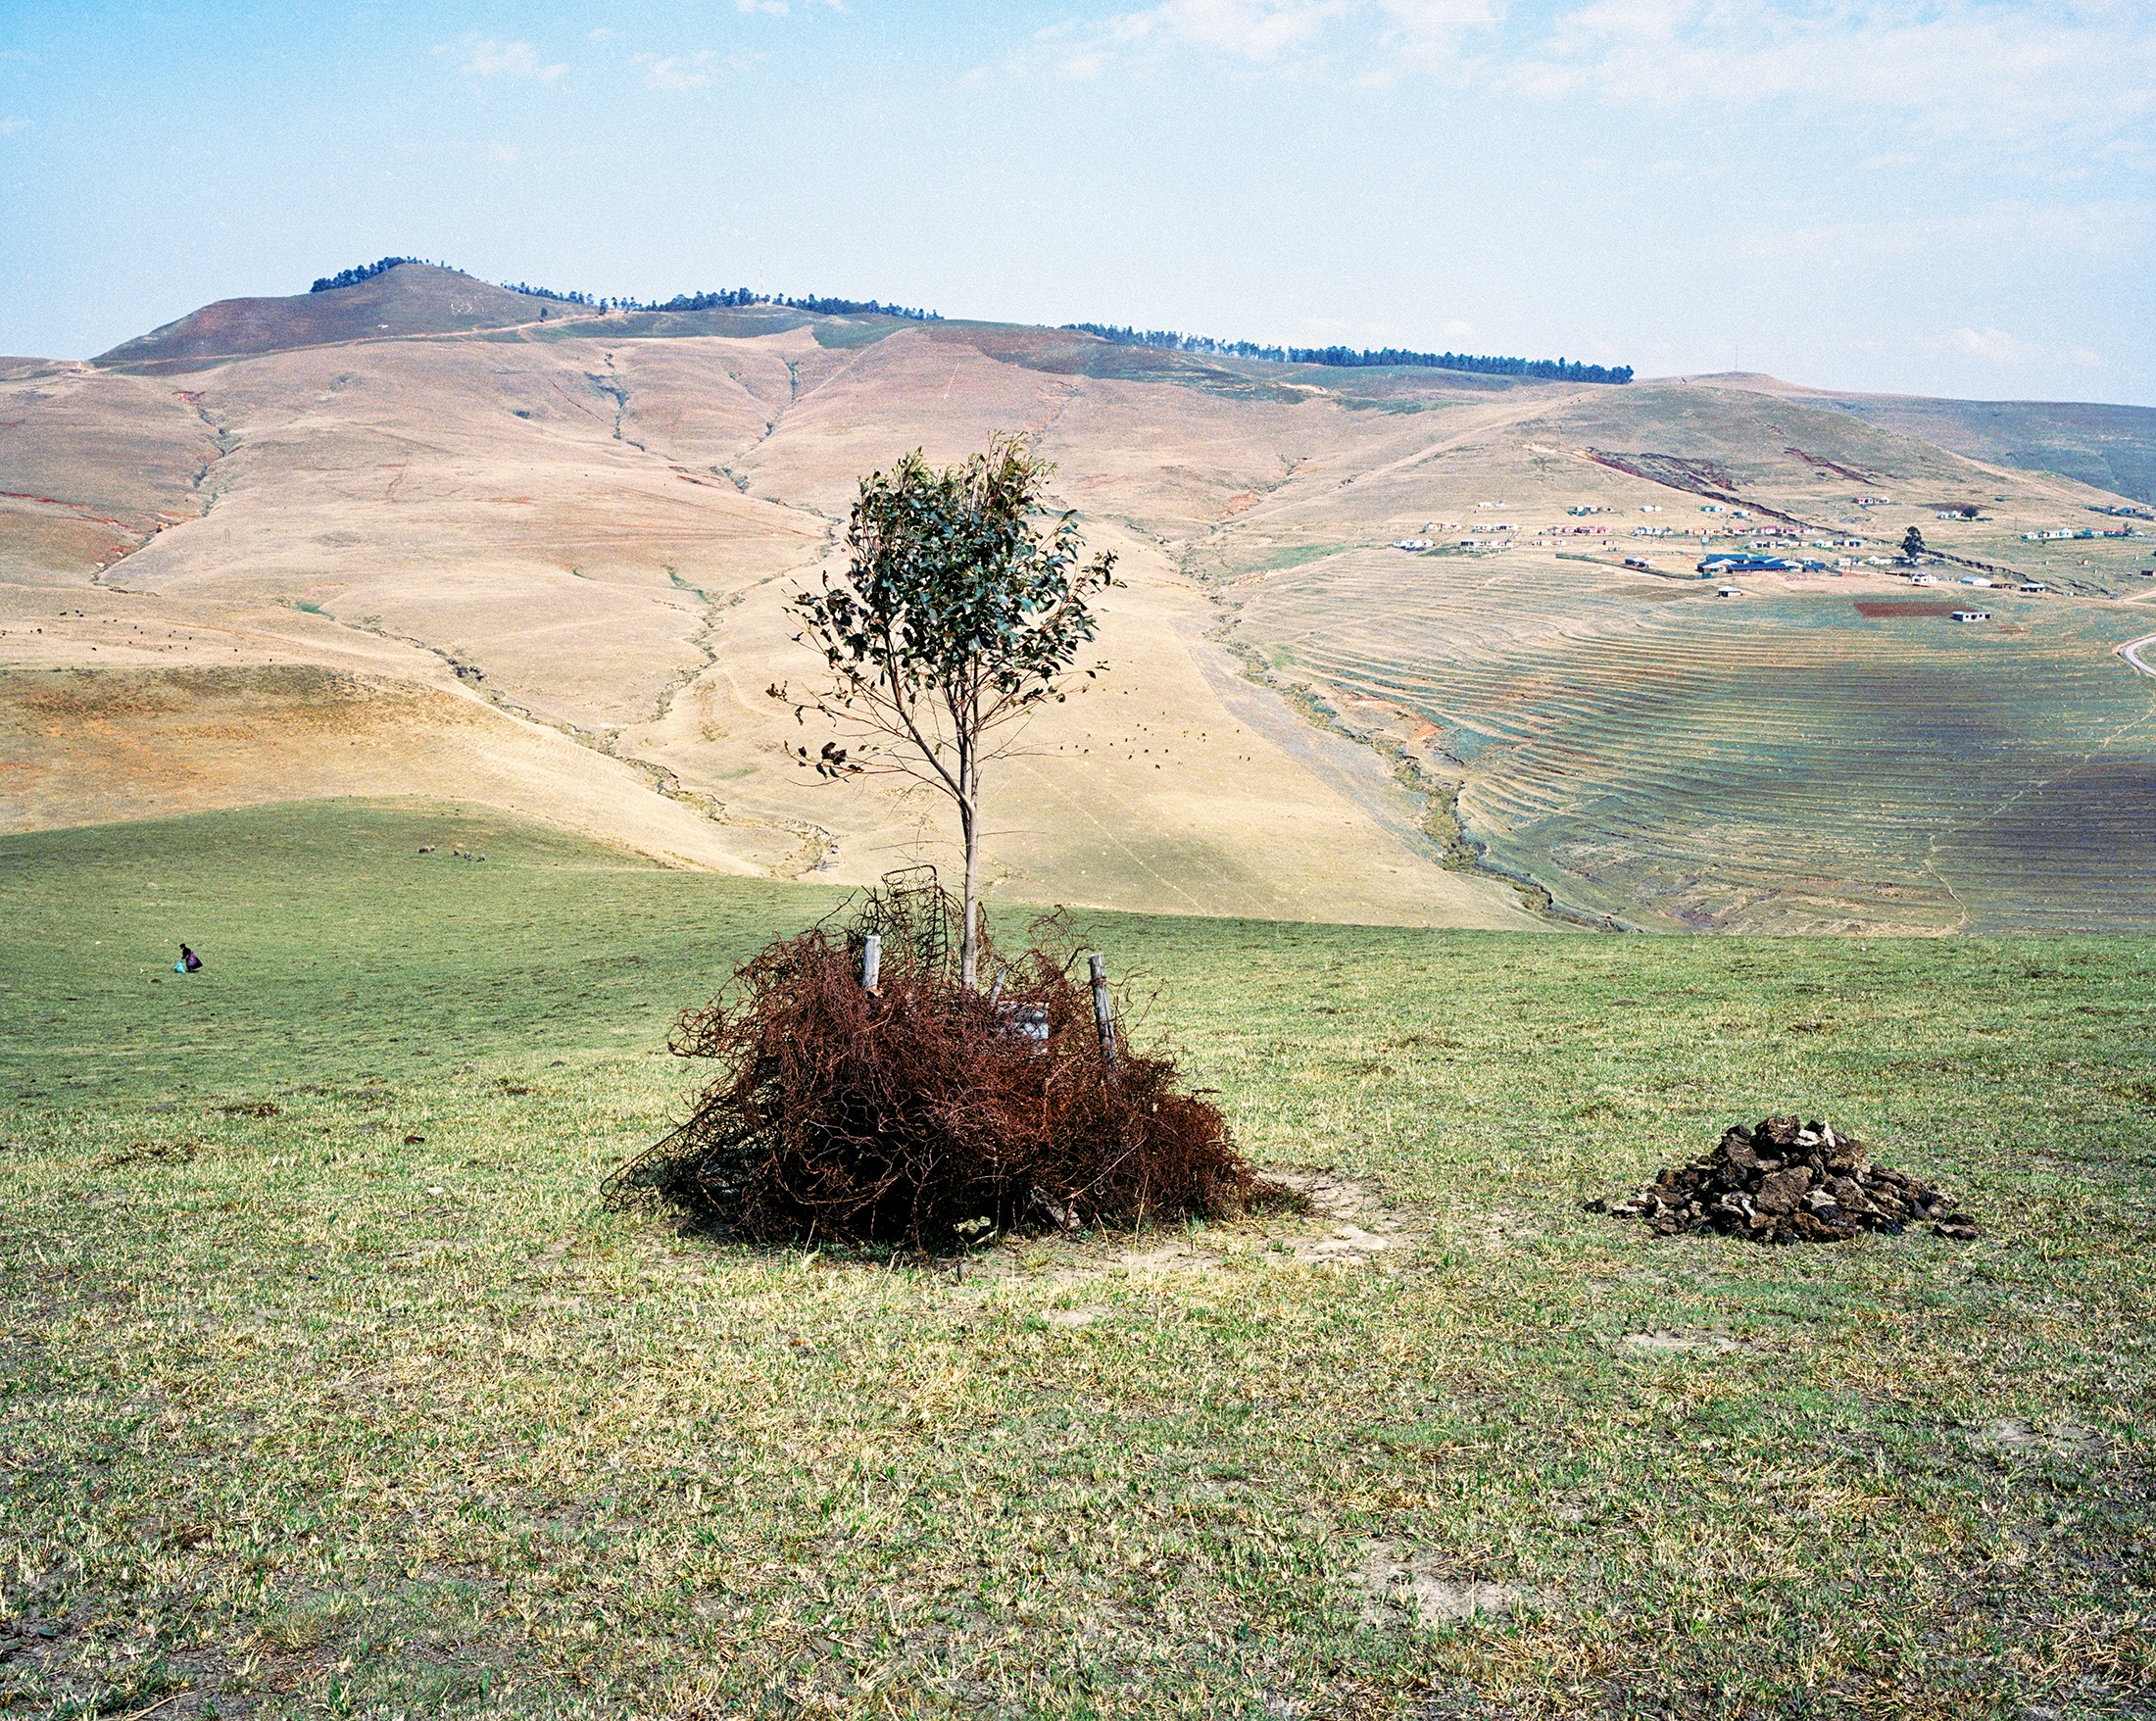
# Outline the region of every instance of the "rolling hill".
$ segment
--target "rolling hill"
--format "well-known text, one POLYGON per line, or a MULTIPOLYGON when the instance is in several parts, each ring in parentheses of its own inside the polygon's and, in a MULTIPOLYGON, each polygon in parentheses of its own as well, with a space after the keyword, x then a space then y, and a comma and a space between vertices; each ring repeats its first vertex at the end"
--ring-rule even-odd
POLYGON ((365 340, 454 334, 542 320, 542 314, 559 310, 542 299, 514 292, 433 265, 404 264, 345 289, 289 296, 218 301, 100 355, 93 363, 101 369, 155 372, 186 369, 206 361, 365 340))
MULTIPOLYGON (((345 289, 211 306, 88 363, 10 363, 0 389, 0 827, 19 829, 318 795, 406 796, 505 807, 678 862, 851 883, 948 850, 940 807, 876 788, 816 784, 786 761, 795 721, 761 690, 810 668, 783 613, 786 596, 834 558, 857 478, 912 446, 952 460, 1002 428, 1034 434, 1091 539, 1123 559, 1102 641, 1113 673, 1039 721, 992 788, 994 890, 1008 899, 1275 917, 1520 926, 1560 921, 1743 930, 2110 928, 2156 907, 2156 688, 2112 650, 2149 630, 2146 539, 2025 539, 2027 531, 2124 528, 2094 512, 2132 493, 2069 476, 2034 429, 1967 454, 1968 403, 1863 404, 1751 377, 1590 386, 1422 370, 1338 370, 1118 346, 1073 331, 752 307, 601 315, 408 264, 345 289), (1900 587, 1875 565, 1914 522, 1937 549, 2057 589, 2007 601, 1986 632, 1864 613, 1900 587), (1632 537, 1635 525, 1861 540, 1833 573, 1747 577, 1741 602, 1688 577, 1700 541, 1632 537)), ((2103 471, 2124 483, 2155 445, 2137 419, 2091 408, 2113 438, 2103 471)))
POLYGON ((1844 393, 1797 387, 1770 378, 1745 378, 1741 385, 1827 407, 1902 435, 1924 440, 1977 461, 2034 471, 2055 472, 2147 505, 2156 503, 2156 409, 2101 403, 1943 400, 1882 394, 1844 393))

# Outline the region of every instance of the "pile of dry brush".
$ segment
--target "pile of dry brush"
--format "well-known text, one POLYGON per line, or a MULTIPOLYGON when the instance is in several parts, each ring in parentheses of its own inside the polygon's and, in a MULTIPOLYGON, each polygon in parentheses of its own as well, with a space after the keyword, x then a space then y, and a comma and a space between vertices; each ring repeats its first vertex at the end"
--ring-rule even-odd
POLYGON ((1000 975, 989 994, 961 984, 955 973, 952 900, 933 885, 900 883, 870 897, 843 930, 820 928, 773 944, 736 972, 725 994, 682 1020, 669 1046, 679 1056, 712 1058, 720 1067, 682 1126, 612 1175, 606 1194, 616 1205, 657 1197, 745 1237, 944 1247, 989 1230, 1027 1231, 1231 1214, 1255 1205, 1296 1204, 1292 1193, 1261 1180, 1235 1150, 1219 1108, 1179 1089, 1172 1057, 1137 1054, 1114 1027, 1114 1066, 1105 1058, 1090 994, 1038 942, 1013 959, 985 953, 980 971, 1000 975), (881 974, 872 994, 862 986, 861 950, 870 931, 881 937, 881 974))

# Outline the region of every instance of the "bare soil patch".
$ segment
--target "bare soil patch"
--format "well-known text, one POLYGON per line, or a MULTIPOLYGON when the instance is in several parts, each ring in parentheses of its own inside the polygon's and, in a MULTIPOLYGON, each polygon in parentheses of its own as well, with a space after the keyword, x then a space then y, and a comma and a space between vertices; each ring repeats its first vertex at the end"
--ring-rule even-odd
POLYGON ((1972 1432, 1976 1443, 2002 1451, 2032 1455, 2051 1455, 2088 1457, 2100 1454, 2106 1448, 2102 1434, 2071 1421, 2056 1420, 2040 1427, 2019 1418, 1998 1418, 1972 1432))
POLYGON ((1933 600, 1861 599, 1855 601, 1853 607, 1860 615, 1875 619, 1899 619, 1948 616, 1962 606, 1950 601, 1933 600))
MULTIPOLYGON (((1397 1271, 1429 1232, 1428 1222, 1413 1210, 1389 1206, 1376 1183, 1336 1173, 1260 1167, 1263 1177, 1300 1195, 1310 1205, 1306 1213, 1277 1212, 1185 1231, 1101 1232, 1041 1238, 1009 1237, 954 1265, 963 1281, 990 1284, 1021 1276, 1074 1284, 1111 1279, 1204 1273, 1254 1260, 1325 1269, 1397 1271)), ((1085 1326, 1108 1312, 1102 1308, 1085 1305, 1053 1311, 1047 1318, 1058 1325, 1085 1326)))
POLYGON ((1408 1621, 1427 1630, 1461 1624, 1479 1617, 1492 1621, 1508 1619, 1518 1612, 1546 1607, 1549 1599, 1539 1592, 1513 1585, 1440 1572, 1427 1552, 1399 1549, 1382 1541, 1366 1544, 1360 1581, 1363 1596, 1362 1616, 1364 1624, 1382 1629, 1408 1621))
POLYGON ((1620 1343, 1635 1350, 1647 1352, 1727 1352, 1740 1349, 1738 1342, 1728 1334, 1708 1329, 1686 1328, 1671 1330, 1659 1329, 1625 1335, 1620 1343))

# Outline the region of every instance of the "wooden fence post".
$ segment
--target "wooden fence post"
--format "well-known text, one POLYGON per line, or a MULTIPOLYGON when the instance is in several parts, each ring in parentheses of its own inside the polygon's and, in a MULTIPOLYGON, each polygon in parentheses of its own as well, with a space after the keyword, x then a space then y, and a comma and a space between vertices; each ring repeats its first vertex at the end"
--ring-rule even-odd
POLYGON ((1112 1077, 1117 1068, 1111 1008, 1105 973, 1104 957, 1099 953, 1091 953, 1089 960, 1095 1015, 1103 1061, 1112 1077))
POLYGON ((869 934, 864 937, 861 964, 861 983, 864 991, 872 995, 876 992, 880 978, 881 937, 877 934, 869 934))

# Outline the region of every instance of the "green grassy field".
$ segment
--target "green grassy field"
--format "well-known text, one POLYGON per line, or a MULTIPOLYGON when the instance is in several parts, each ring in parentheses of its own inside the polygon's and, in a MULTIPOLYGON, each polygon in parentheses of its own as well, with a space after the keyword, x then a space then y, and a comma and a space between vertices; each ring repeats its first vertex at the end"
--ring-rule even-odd
POLYGON ((0 838, 0 1710, 31 1716, 599 1714, 2087 1716, 2152 1713, 2151 1266, 2156 941, 1795 941, 1502 936, 1111 916, 1089 925, 1259 1159, 1364 1179, 1417 1243, 1355 1268, 1299 1263, 1296 1218, 1214 1228, 1202 1271, 1115 1267, 1120 1239, 999 1246, 962 1280, 945 1265, 725 1247, 596 1205, 602 1174, 667 1127, 696 1074, 661 1055, 667 1022, 762 939, 826 912, 830 894, 658 870, 563 839, 435 809, 341 805, 0 838), (1986 1228, 1973 1245, 1914 1234, 1812 1252, 1650 1236, 1579 1207, 1708 1146, 1725 1122, 1789 1108, 1829 1115, 1960 1197, 1986 1228), (170 967, 182 937, 209 962, 184 982, 170 967))

